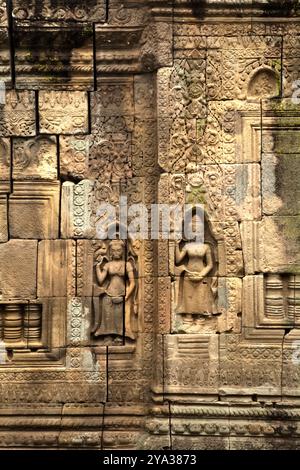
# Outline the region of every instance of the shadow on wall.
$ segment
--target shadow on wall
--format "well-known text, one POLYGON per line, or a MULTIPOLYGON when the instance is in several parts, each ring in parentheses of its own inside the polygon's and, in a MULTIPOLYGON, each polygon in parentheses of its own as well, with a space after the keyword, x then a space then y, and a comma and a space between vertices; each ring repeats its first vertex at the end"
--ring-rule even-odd
MULTIPOLYGON (((263 6, 264 12, 264 16, 278 16, 282 17, 287 16, 292 16, 296 15, 300 13, 300 0, 267 0, 267 3, 263 6)), ((188 2, 192 9, 194 16, 200 19, 204 19, 206 11, 207 4, 207 0, 189 0, 188 2)), ((239 4, 236 0, 232 0, 228 3, 235 7, 239 4)), ((253 0, 253 5, 261 3, 260 0, 257 1, 253 0)), ((220 7, 222 8, 222 3, 220 3, 220 7)))
POLYGON ((207 0, 190 0, 189 2, 192 9, 193 13, 194 16, 200 19, 204 19, 205 17, 207 2, 207 0))
MULTIPOLYGON (((267 0, 268 2, 264 7, 264 16, 278 16, 280 17, 291 16, 295 15, 300 12, 300 7, 299 0, 267 0)), ((253 3, 255 4, 255 0, 253 3)))

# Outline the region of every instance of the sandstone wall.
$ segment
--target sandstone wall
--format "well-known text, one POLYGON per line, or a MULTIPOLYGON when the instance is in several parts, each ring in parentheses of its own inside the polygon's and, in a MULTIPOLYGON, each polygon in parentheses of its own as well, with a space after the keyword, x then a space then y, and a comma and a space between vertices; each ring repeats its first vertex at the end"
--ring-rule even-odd
POLYGON ((132 449, 297 449, 300 445, 300 81, 300 8, 297 1, 151 0, 0 0, 0 323, 0 447, 132 449), (131 240, 115 244, 97 239, 98 208, 101 203, 118 204, 119 196, 128 197, 128 204, 203 204, 205 211, 205 249, 193 248, 184 240, 131 240), (207 273, 189 274, 191 264, 210 266, 207 273), (114 283, 117 275, 127 290, 126 298, 114 283), (121 257, 126 270, 119 270, 121 257))

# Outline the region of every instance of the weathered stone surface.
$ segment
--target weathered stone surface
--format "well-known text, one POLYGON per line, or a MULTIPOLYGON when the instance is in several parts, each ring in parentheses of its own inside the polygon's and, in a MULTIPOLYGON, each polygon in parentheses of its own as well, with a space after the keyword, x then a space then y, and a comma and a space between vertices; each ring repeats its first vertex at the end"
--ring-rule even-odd
POLYGON ((13 15, 19 24, 30 22, 35 22, 39 20, 58 23, 66 21, 74 21, 78 22, 91 21, 101 22, 105 20, 105 4, 104 0, 87 0, 83 5, 80 1, 74 0, 60 0, 59 2, 43 4, 39 5, 37 0, 13 0, 13 15))
POLYGON ((79 238, 91 238, 96 230, 92 226, 92 215, 91 200, 93 188, 93 182, 86 179, 77 184, 67 182, 62 185, 61 208, 61 229, 63 238, 70 238, 74 237, 79 238))
POLYGON ((12 238, 54 239, 58 238, 59 224, 59 192, 60 188, 58 182, 27 182, 15 181, 13 188, 13 192, 9 198, 9 220, 10 234, 12 238))
POLYGON ((73 297, 68 299, 67 322, 67 343, 69 347, 78 348, 82 348, 89 345, 90 343, 91 319, 89 315, 92 303, 92 298, 73 297))
MULTIPOLYGON (((299 387, 299 368, 300 338, 299 329, 295 329, 285 336, 283 346, 283 354, 282 377, 282 385, 284 394, 292 399, 298 397, 300 392, 299 387)), ((299 313, 297 316, 299 320, 299 313)))
MULTIPOLYGON (((8 29, 6 28, 2 28, 1 26, 0 31, 0 58, 1 62, 0 69, 0 77, 3 85, 4 82, 6 86, 11 86, 11 72, 10 53, 9 40, 8 29)), ((1 19, 0 21, 0 27, 1 25, 1 19)))
POLYGON ((88 166, 89 162, 89 153, 90 141, 89 136, 79 136, 60 136, 59 140, 60 146, 60 176, 67 178, 84 179, 88 177, 89 170, 88 166))
POLYGON ((155 288, 157 292, 157 298, 159 299, 160 311, 161 314, 158 322, 156 332, 160 334, 171 334, 171 325, 172 303, 172 285, 170 277, 157 277, 155 288))
POLYGON ((295 274, 299 273, 299 216, 294 216, 290 217, 285 216, 281 217, 266 217, 260 222, 243 222, 241 231, 246 273, 251 274, 258 272, 288 273, 295 274))
POLYGON ((10 140, 7 138, 1 138, 0 141, 0 180, 3 181, 9 181, 11 177, 11 147, 10 140))
POLYGON ((13 139, 13 179, 18 180, 23 180, 27 179, 36 180, 57 180, 57 143, 55 137, 41 136, 32 139, 25 139, 17 138, 13 139))
POLYGON ((0 107, 0 136, 33 136, 36 134, 35 111, 35 96, 33 92, 29 91, 22 91, 8 90, 5 94, 5 104, 0 107))
POLYGON ((7 201, 7 197, 5 196, 1 196, 0 199, 0 242, 7 242, 8 240, 8 228, 7 219, 8 213, 7 208, 8 206, 7 201))
POLYGON ((37 253, 37 241, 27 240, 11 240, 6 243, 0 244, 1 270, 1 278, 0 282, 1 296, 1 300, 18 298, 29 299, 36 298, 36 275, 37 253))
POLYGON ((6 9, 7 4, 6 0, 1 0, 0 5, 0 22, 1 26, 8 26, 7 17, 7 7, 6 9))
MULTIPOLYGON (((290 216, 297 216, 300 212, 299 202, 300 198, 299 177, 299 168, 300 154, 280 154, 273 153, 271 154, 263 154, 262 162, 263 200, 263 212, 267 215, 290 216)), ((287 142, 287 149, 290 145, 287 142)), ((294 138, 297 136, 293 133, 294 138)))
POLYGON ((93 29, 92 24, 88 23, 74 25, 62 28, 55 26, 50 27, 36 26, 33 21, 29 27, 17 26, 15 33, 15 57, 16 87, 22 89, 80 89, 82 90, 93 89, 94 80, 93 69, 93 29))
POLYGON ((165 203, 174 204, 178 203, 197 204, 202 204, 209 217, 210 221, 226 222, 240 220, 256 220, 261 218, 260 175, 260 167, 258 164, 216 165, 202 165, 198 164, 190 173, 186 174, 182 172, 169 175, 165 174, 161 176, 161 182, 159 186, 160 193, 158 197, 161 203, 165 203))
POLYGON ((299 202, 300 87, 298 81, 300 23, 298 2, 207 1, 87 0, 0 0, 0 403, 0 448, 28 448, 122 450, 297 449, 300 441, 299 376, 300 313, 299 202), (153 204, 161 204, 165 226, 150 226, 153 204), (188 227, 201 230, 201 241, 185 231, 174 240, 175 229, 188 227), (190 208, 176 220, 175 211, 187 204, 190 208), (110 209, 115 210, 116 225, 109 218, 110 209), (139 230, 140 240, 129 230, 135 228, 139 230), (137 221, 135 216, 141 208, 144 216, 137 221), (202 208, 202 226, 196 212, 202 208), (110 229, 103 237, 100 228, 110 229))
POLYGON ((62 349, 65 345, 65 322, 66 300, 61 298, 40 298, 28 301, 12 300, 5 300, 0 303, 0 314, 2 326, 1 331, 2 339, 6 348, 3 361, 6 365, 10 363, 15 367, 19 367, 27 364, 31 366, 36 365, 49 365, 54 362, 58 365, 62 364, 64 359, 62 349))
MULTIPOLYGON (((229 442, 228 438, 204 436, 199 437, 199 436, 195 437, 173 436, 172 443, 172 449, 180 451, 189 450, 189 451, 198 450, 229 450, 229 442)), ((212 430, 216 430, 214 424, 207 425, 207 429, 210 429, 210 426, 212 430)))
POLYGON ((68 91, 41 91, 39 94, 39 98, 40 132, 48 134, 73 134, 88 133, 88 105, 87 94, 83 92, 68 91))
POLYGON ((258 330, 245 328, 242 335, 232 335, 222 334, 220 337, 220 375, 219 392, 223 399, 227 396, 245 396, 252 401, 252 395, 261 396, 272 396, 274 400, 280 400, 281 392, 282 352, 282 342, 284 330, 258 330))
POLYGON ((207 94, 209 99, 243 99, 250 97, 258 99, 268 97, 278 96, 280 91, 281 55, 282 40, 280 36, 255 36, 231 37, 209 37, 207 43, 208 50, 207 59, 207 94))
POLYGON ((299 275, 291 274, 279 274, 267 273, 254 276, 246 276, 243 280, 243 325, 246 327, 251 327, 255 328, 259 327, 292 329, 299 326, 299 275))
POLYGON ((282 64, 284 81, 283 82, 283 97, 291 98, 297 87, 295 87, 295 83, 299 78, 297 72, 298 67, 300 59, 299 52, 299 36, 291 34, 287 34, 283 39, 283 66, 282 64))
POLYGON ((189 334, 181 335, 165 335, 164 352, 165 361, 164 368, 164 391, 165 397, 175 397, 183 392, 190 394, 199 393, 200 388, 203 395, 213 395, 218 393, 219 379, 219 360, 218 356, 219 346, 219 335, 189 334))
POLYGON ((45 240, 39 242, 38 249, 38 283, 37 285, 38 297, 68 297, 75 294, 75 254, 76 242, 71 240, 45 240))
POLYGON ((217 331, 222 332, 226 332, 239 333, 241 330, 242 304, 242 280, 238 278, 230 277, 218 279, 218 311, 222 313, 218 318, 217 327, 217 331))

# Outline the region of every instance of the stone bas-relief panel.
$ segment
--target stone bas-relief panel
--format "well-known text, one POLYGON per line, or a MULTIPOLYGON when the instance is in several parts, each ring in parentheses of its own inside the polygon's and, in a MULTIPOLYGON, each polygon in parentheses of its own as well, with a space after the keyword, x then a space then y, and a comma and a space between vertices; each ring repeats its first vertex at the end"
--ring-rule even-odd
POLYGON ((5 99, 0 108, 0 135, 5 137, 14 136, 34 136, 36 133, 36 118, 35 114, 36 108, 36 100, 34 92, 30 91, 22 91, 8 90, 5 93, 5 99))
POLYGON ((201 297, 201 301, 197 305, 196 312, 192 314, 184 314, 178 312, 178 308, 181 295, 179 290, 180 286, 180 281, 176 280, 172 286, 172 333, 203 333, 236 332, 240 332, 241 328, 242 296, 242 280, 238 278, 226 278, 220 277, 218 278, 208 278, 204 285, 206 290, 210 290, 207 297, 201 297), (201 305, 209 308, 203 309, 201 305), (190 315, 188 319, 184 317, 190 315))
POLYGON ((209 99, 231 99, 233 98, 244 99, 248 96, 255 98, 259 98, 265 92, 269 97, 278 96, 280 89, 281 61, 280 62, 282 42, 281 37, 271 36, 252 36, 216 38, 212 37, 208 38, 207 45, 208 49, 207 58, 208 65, 207 70, 207 93, 209 99))
POLYGON ((58 92, 52 91, 41 91, 39 94, 39 112, 40 116, 39 125, 41 133, 50 134, 84 134, 88 132, 88 97, 85 92, 69 91, 71 92, 63 91, 58 92))
POLYGON ((284 11, 269 1, 266 21, 266 2, 202 2, 201 11, 189 2, 74 0, 12 0, 9 7, 0 0, 0 75, 7 88, 4 101, 0 82, 0 402, 0 448, 181 449, 249 449, 300 448, 299 369, 300 282, 299 277, 299 113, 297 75, 299 68, 299 8, 293 3, 284 11), (162 229, 157 240, 121 239, 120 196, 127 197, 128 205, 144 204, 150 215, 151 204, 190 205, 196 227, 195 208, 203 207, 204 224, 202 241, 183 234, 176 240, 166 238, 162 229), (99 236, 100 221, 110 227, 107 215, 97 213, 103 202, 115 206, 118 224, 112 238, 99 236))
POLYGON ((89 148, 90 144, 89 136, 81 135, 74 136, 59 136, 60 152, 60 175, 66 179, 71 178, 80 179, 84 179, 88 177, 89 152, 89 148))
MULTIPOLYGON (((138 241, 116 239, 118 240, 77 240, 76 287, 77 295, 86 299, 86 307, 89 312, 88 330, 90 338, 89 343, 99 347, 110 345, 127 346, 133 350, 141 333, 145 332, 143 316, 147 313, 148 306, 145 300, 152 300, 146 296, 148 291, 152 288, 151 277, 147 275, 143 261, 147 251, 146 245, 138 241)), ((148 317, 148 322, 155 320, 148 317)))
POLYGON ((56 180, 58 175, 57 170, 57 143, 55 137, 47 136, 40 136, 33 139, 25 139, 17 138, 13 139, 13 179, 18 180, 30 179, 33 180, 39 179, 52 180, 56 180))
POLYGON ((95 267, 96 275, 96 281, 93 287, 94 309, 95 314, 94 323, 92 330, 92 335, 96 338, 114 338, 114 342, 123 343, 125 339, 135 340, 136 336, 133 326, 133 314, 136 318, 138 314, 138 282, 137 284, 138 273, 136 265, 137 256, 132 247, 128 245, 122 240, 112 240, 105 244, 104 242, 100 245, 95 254, 97 263, 95 267))
POLYGON ((219 339, 218 335, 192 335, 188 334, 184 335, 166 335, 164 339, 164 361, 163 392, 166 397, 174 395, 174 400, 177 395, 185 394, 200 395, 199 388, 204 395, 212 395, 217 393, 219 382, 219 361, 218 357, 219 345, 219 339))

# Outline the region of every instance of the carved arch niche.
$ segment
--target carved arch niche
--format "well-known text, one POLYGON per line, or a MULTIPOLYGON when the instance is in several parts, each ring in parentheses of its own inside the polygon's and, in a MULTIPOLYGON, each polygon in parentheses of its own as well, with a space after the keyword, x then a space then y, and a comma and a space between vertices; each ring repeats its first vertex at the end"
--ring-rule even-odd
POLYGON ((274 70, 270 67, 261 67, 253 71, 250 77, 248 85, 247 94, 247 98, 255 98, 259 99, 264 98, 264 99, 278 97, 280 92, 280 78, 274 70))

